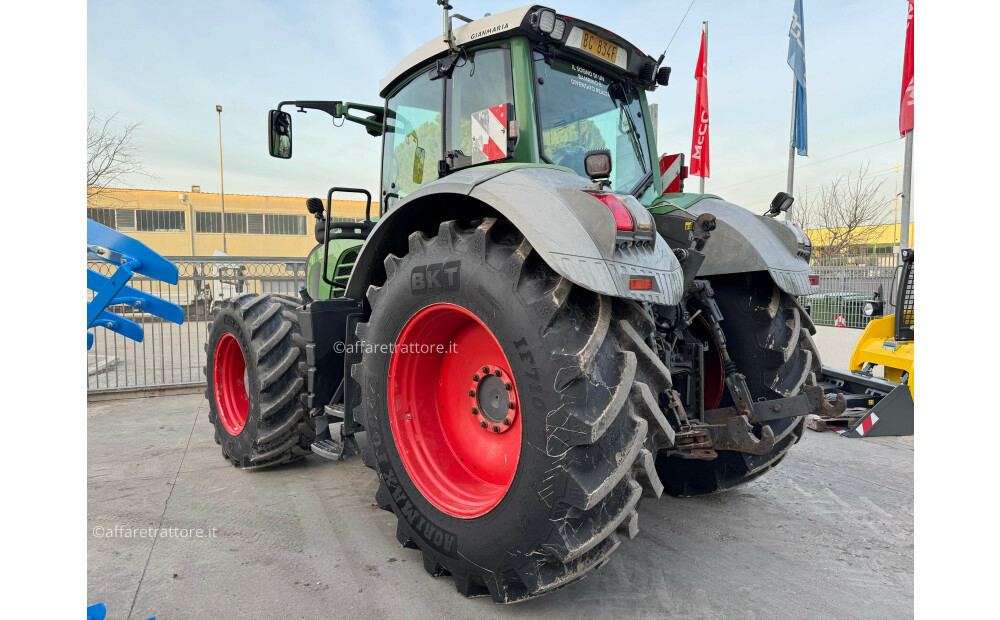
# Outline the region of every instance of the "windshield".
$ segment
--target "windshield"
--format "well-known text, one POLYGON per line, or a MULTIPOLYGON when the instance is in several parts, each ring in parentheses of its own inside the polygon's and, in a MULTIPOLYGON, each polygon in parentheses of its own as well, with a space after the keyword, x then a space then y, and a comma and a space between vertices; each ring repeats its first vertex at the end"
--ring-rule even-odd
POLYGON ((543 157, 550 163, 567 167, 585 177, 584 157, 588 150, 606 148, 611 151, 613 166, 611 178, 612 189, 630 193, 650 171, 646 131, 637 91, 626 92, 620 82, 576 63, 552 58, 550 66, 540 53, 534 56, 536 91, 543 157))

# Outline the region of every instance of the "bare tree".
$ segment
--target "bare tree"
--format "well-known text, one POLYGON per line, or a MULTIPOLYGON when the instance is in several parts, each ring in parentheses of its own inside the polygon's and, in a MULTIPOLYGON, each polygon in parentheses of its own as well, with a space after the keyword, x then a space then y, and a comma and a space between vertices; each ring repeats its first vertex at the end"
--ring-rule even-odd
POLYGON ((805 229, 823 229, 822 238, 814 239, 814 243, 823 248, 824 253, 843 254, 852 246, 871 244, 878 238, 881 232, 879 225, 883 224, 893 202, 881 190, 885 180, 877 178, 869 173, 869 164, 860 167, 856 175, 850 174, 845 178, 839 175, 830 183, 822 186, 818 194, 805 192, 791 209, 791 220, 805 229))
POLYGON ((139 147, 136 142, 136 132, 142 123, 125 123, 123 127, 118 127, 115 121, 117 114, 101 119, 91 109, 88 113, 87 134, 87 203, 90 207, 114 198, 107 190, 112 187, 126 185, 128 176, 135 174, 148 175, 138 158, 139 147))

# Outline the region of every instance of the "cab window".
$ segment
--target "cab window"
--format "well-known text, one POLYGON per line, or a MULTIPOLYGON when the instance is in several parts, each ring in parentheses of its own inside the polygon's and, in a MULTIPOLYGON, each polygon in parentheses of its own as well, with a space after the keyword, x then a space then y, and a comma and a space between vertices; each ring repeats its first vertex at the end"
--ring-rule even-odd
POLYGON ((639 92, 635 87, 630 88, 609 76, 581 63, 557 59, 547 62, 542 55, 534 53, 535 86, 538 109, 538 121, 543 160, 570 168, 585 178, 584 156, 592 149, 608 148, 613 160, 611 181, 613 190, 632 192, 652 170, 639 92))
MULTIPOLYGON (((482 149, 483 145, 473 143, 473 131, 474 115, 504 104, 513 103, 513 92, 509 51, 505 48, 489 48, 470 53, 467 58, 462 59, 455 68, 449 81, 447 150, 453 168, 470 164, 474 149, 482 149)), ((501 145, 505 151, 507 145, 501 145)))
POLYGON ((384 204, 388 207, 425 184, 438 178, 438 162, 443 158, 442 141, 442 116, 444 80, 431 80, 429 72, 418 75, 388 100, 384 138, 382 172, 382 187, 384 204))

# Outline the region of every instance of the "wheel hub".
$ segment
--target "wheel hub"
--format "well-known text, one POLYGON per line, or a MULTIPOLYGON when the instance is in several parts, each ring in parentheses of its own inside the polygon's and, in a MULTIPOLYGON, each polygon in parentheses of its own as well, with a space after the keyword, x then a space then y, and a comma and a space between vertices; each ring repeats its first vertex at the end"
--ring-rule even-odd
POLYGON ((488 432, 497 433, 507 432, 511 427, 516 417, 518 407, 513 389, 513 382, 500 366, 485 365, 472 378, 472 385, 468 393, 471 404, 471 412, 475 415, 480 427, 488 432))

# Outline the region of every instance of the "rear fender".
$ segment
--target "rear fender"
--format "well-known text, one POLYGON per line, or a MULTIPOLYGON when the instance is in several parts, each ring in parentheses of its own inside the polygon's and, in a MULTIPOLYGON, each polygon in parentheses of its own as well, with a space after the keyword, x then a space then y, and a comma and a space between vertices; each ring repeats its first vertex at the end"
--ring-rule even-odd
POLYGON ((808 251, 801 247, 796 233, 782 221, 757 215, 744 208, 716 198, 706 198, 696 203, 686 210, 694 216, 709 213, 716 217, 717 225, 704 249, 706 259, 698 273, 699 277, 704 276, 763 271, 768 271, 779 288, 792 295, 806 295, 820 290, 818 285, 810 285, 809 276, 808 251))
POLYGON ((440 222, 451 219, 470 220, 486 217, 500 217, 510 221, 554 271, 577 285, 597 293, 666 305, 676 305, 682 297, 683 280, 680 265, 667 244, 656 232, 654 223, 641 205, 631 197, 625 198, 638 224, 648 223, 651 229, 643 234, 653 243, 646 247, 620 247, 613 215, 603 203, 584 192, 590 184, 579 176, 551 167, 479 167, 457 172, 423 187, 395 205, 381 218, 364 245, 348 285, 347 297, 362 299, 369 284, 380 285, 385 279, 383 260, 390 253, 403 256, 407 250, 407 237, 416 230, 435 235, 440 222), (629 276, 641 276, 651 279, 653 290, 635 291, 629 289, 629 276))

